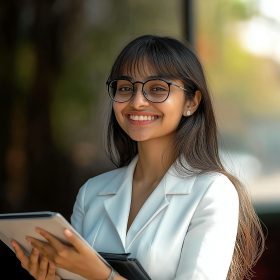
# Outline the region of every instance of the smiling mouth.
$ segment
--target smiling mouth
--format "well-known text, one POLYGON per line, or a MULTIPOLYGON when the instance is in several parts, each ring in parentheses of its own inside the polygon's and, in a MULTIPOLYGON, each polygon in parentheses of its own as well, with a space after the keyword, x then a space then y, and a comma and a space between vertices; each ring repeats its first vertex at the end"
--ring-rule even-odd
POLYGON ((137 115, 129 114, 128 117, 130 120, 137 121, 150 121, 154 120, 158 118, 158 116, 154 115, 150 116, 152 115, 137 115))

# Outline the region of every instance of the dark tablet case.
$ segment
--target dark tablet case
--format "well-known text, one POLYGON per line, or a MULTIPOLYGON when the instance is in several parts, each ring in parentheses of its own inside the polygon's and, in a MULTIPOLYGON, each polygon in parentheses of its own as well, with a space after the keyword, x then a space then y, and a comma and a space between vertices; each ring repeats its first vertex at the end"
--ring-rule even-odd
POLYGON ((99 253, 116 271, 122 276, 128 279, 129 280, 151 280, 151 279, 145 271, 138 260, 134 258, 130 258, 128 254, 118 254, 99 252, 99 253))

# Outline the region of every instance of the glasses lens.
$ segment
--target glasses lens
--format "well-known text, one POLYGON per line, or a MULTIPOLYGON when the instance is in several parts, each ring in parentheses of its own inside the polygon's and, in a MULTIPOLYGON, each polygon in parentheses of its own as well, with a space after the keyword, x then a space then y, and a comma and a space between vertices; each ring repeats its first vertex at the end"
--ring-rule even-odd
POLYGON ((132 97, 133 93, 133 85, 130 81, 124 80, 114 80, 110 82, 108 89, 109 94, 112 99, 117 102, 125 102, 129 100, 132 97))
POLYGON ((162 80, 150 80, 145 83, 143 89, 145 93, 146 98, 152 102, 159 103, 165 101, 168 97, 170 88, 168 83, 162 80))

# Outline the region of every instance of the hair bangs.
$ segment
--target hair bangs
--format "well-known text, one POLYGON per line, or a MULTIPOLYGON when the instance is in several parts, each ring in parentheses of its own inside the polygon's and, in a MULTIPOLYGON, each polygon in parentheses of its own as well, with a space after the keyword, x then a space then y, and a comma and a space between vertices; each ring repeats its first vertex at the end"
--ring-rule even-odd
POLYGON ((131 44, 120 54, 112 68, 109 78, 109 80, 117 79, 122 76, 128 76, 132 77, 143 76, 156 76, 164 78, 175 79, 182 79, 182 77, 186 75, 180 71, 179 72, 176 54, 170 50, 159 41, 157 40, 150 40, 149 44, 131 44))

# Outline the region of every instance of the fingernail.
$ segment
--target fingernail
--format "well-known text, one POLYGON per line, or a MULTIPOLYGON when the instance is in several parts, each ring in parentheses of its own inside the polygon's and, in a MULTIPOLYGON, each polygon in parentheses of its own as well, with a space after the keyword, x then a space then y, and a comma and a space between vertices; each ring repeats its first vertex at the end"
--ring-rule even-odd
POLYGON ((35 230, 37 233, 42 234, 43 233, 41 229, 41 228, 36 227, 35 230))
POLYGON ((66 236, 71 237, 72 236, 72 232, 70 230, 66 229, 65 228, 64 232, 66 236))

